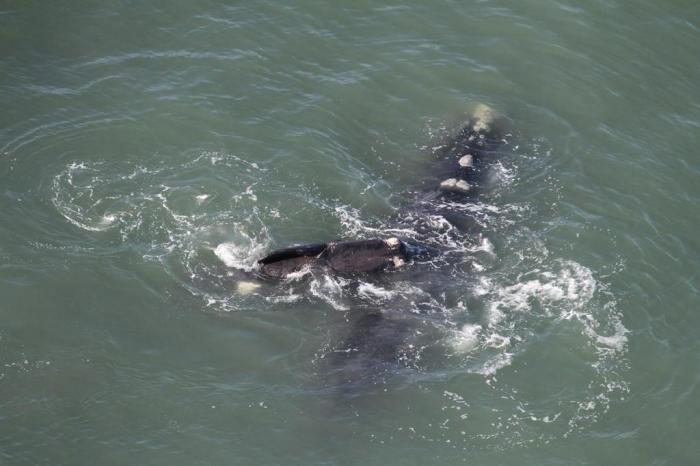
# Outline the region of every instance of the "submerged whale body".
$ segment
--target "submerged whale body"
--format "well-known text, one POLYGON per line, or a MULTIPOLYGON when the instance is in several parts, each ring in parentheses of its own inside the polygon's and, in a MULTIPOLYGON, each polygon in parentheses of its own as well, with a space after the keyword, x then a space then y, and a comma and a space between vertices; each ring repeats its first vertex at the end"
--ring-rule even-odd
POLYGON ((352 320, 349 333, 346 337, 326 358, 329 369, 328 375, 333 380, 337 394, 351 397, 355 396, 360 388, 384 383, 394 370, 397 362, 401 356, 410 350, 410 345, 405 342, 411 329, 411 322, 406 319, 389 318, 380 312, 372 311, 361 314, 352 320))

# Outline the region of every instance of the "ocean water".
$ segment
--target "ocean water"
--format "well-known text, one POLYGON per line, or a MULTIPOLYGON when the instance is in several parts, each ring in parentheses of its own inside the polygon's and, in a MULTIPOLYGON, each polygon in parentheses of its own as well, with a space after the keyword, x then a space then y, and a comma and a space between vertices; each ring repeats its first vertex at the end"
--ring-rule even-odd
POLYGON ((242 2, 48 2, 7 0, 0 3, 0 465, 449 464, 504 465, 691 465, 700 463, 700 296, 700 155, 700 4, 694 1, 572 1, 242 2), (455 207, 470 219, 466 231, 456 231, 437 213, 420 219, 450 259, 392 274, 346 277, 313 274, 261 285, 248 294, 242 284, 267 252, 292 243, 393 236, 419 238, 405 211, 419 186, 440 181, 432 171, 436 151, 479 101, 496 108, 509 122, 504 145, 475 201, 455 207), (334 364, 340 355, 366 350, 352 345, 371 345, 370 357, 353 367, 334 364), (398 357, 385 358, 386 348, 398 350, 398 357), (350 371, 360 382, 343 383, 350 371))

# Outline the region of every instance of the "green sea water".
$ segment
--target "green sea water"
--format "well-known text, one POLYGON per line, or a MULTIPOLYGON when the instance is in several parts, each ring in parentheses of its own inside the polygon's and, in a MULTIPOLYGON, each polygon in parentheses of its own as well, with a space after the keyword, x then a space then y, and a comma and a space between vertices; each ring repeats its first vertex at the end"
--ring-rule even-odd
POLYGON ((700 154, 700 2, 679 0, 320 2, 121 1, 0 1, 0 465, 430 465, 699 465, 700 397, 700 154), (413 234, 394 228, 419 180, 430 180, 434 152, 478 101, 492 106, 508 119, 506 143, 478 200, 467 205, 475 226, 463 235, 448 231, 438 215, 429 219, 458 260, 434 268, 427 278, 398 274, 349 278, 318 276, 265 284, 248 294, 240 293, 240 280, 254 272, 255 261, 274 248, 294 243, 413 234), (401 337, 405 350, 400 359, 366 366, 370 382, 340 389, 329 358, 341 350, 359 316, 366 312, 419 316, 401 337))

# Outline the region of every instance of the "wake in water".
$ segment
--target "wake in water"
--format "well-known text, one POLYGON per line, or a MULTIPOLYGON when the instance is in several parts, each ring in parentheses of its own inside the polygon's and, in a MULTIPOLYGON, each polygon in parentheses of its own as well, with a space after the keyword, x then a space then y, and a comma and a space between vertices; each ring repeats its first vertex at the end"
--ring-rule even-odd
POLYGON ((568 436, 587 428, 609 409, 611 402, 626 395, 626 330, 622 324, 615 296, 599 278, 608 271, 594 271, 568 258, 558 257, 547 248, 544 232, 530 221, 541 208, 524 200, 528 191, 556 190, 556 185, 533 187, 531 174, 547 170, 546 142, 537 140, 515 147, 507 136, 478 178, 466 180, 474 190, 460 193, 457 180, 438 191, 436 184, 454 177, 455 155, 442 137, 431 146, 428 173, 411 191, 398 194, 393 202, 396 213, 388 218, 368 215, 339 201, 331 201, 308 187, 290 189, 280 186, 274 167, 257 165, 235 155, 218 152, 183 154, 179 163, 121 164, 73 162, 54 177, 51 201, 69 224, 118 248, 133 249, 147 261, 158 263, 196 306, 219 312, 248 311, 274 306, 285 309, 319 302, 340 318, 338 323, 323 321, 328 330, 327 342, 316 352, 312 367, 328 381, 330 392, 353 396, 386 390, 405 391, 416 386, 415 401, 440 407, 421 423, 395 420, 395 435, 458 447, 504 448, 511 445, 546 442, 565 431, 568 436), (259 280, 254 287, 235 288, 260 272, 259 261, 295 219, 283 213, 297 211, 300 205, 318 219, 339 225, 339 237, 356 239, 393 238, 425 247, 429 254, 413 256, 408 264, 382 274, 337 274, 320 267, 299 268, 278 281, 259 280), (567 356, 566 373, 547 373, 542 367, 561 367, 560 358, 567 356), (537 360, 538 373, 531 370, 530 360, 537 360), (223 171, 233 178, 219 179, 223 171), (541 386, 533 391, 533 380, 541 386))

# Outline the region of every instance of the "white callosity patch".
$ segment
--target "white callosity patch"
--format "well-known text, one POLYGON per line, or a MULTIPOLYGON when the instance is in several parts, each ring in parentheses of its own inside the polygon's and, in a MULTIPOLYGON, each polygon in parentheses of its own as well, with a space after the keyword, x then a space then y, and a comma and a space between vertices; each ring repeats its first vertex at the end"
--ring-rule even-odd
POLYGON ((450 178, 445 180, 440 183, 439 188, 443 191, 461 193, 467 193, 470 189, 470 185, 464 180, 459 180, 455 178, 450 178))
POLYGON ((472 114, 473 120, 474 118, 473 130, 477 132, 488 132, 492 127, 497 117, 496 111, 492 108, 484 104, 478 104, 474 110, 472 114))
POLYGON ((469 168, 473 167, 473 157, 471 154, 467 154, 463 156, 458 160, 458 165, 463 168, 469 168))
POLYGON ((398 248, 400 244, 400 240, 399 239, 395 237, 392 237, 385 240, 386 245, 393 249, 398 248))

